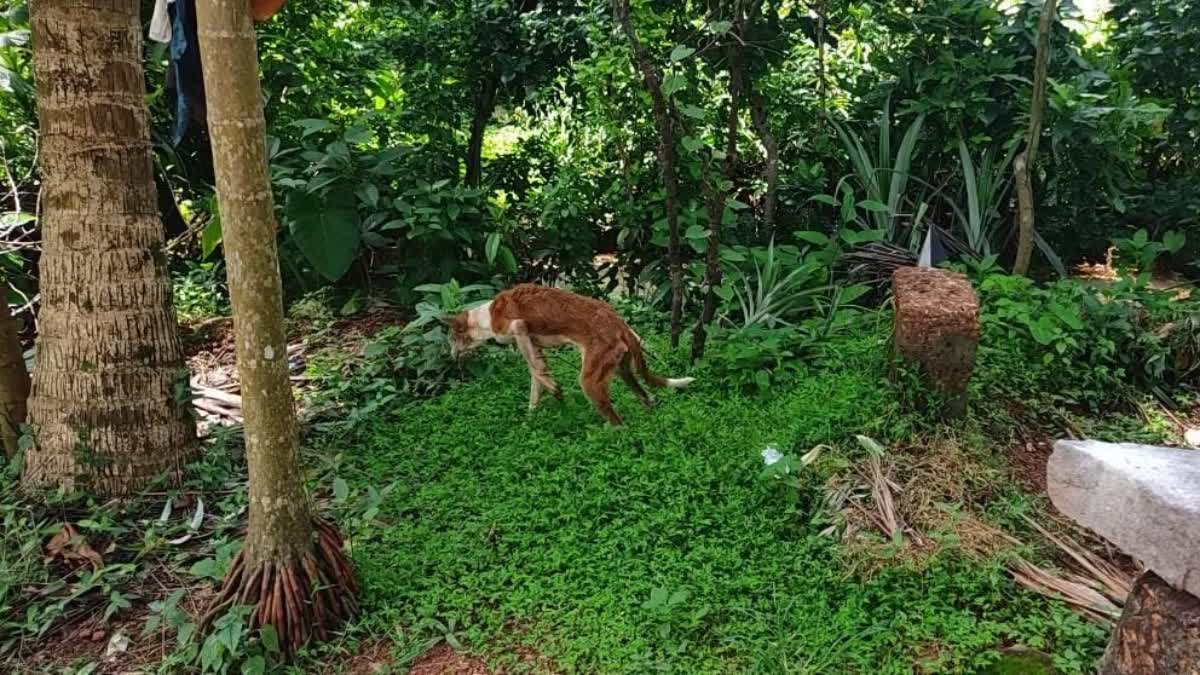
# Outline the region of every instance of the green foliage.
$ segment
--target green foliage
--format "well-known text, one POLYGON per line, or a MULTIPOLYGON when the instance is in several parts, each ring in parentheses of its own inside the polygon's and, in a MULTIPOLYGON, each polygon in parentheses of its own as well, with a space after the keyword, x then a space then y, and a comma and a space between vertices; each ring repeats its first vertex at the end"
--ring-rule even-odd
POLYGON ((227 315, 229 310, 228 293, 224 279, 224 262, 195 262, 187 261, 182 265, 183 271, 173 274, 173 301, 178 319, 182 322, 191 322, 209 318, 227 315))
MULTIPOLYGON (((688 392, 663 398, 655 411, 638 413, 632 394, 615 385, 616 406, 629 413, 620 434, 607 432, 577 391, 528 415, 524 410, 527 375, 515 355, 505 357, 487 381, 468 383, 436 398, 374 417, 342 441, 347 449, 339 471, 352 489, 382 472, 398 477, 396 489, 381 503, 379 541, 357 549, 356 560, 367 583, 370 622, 380 626, 418 626, 403 639, 418 649, 450 626, 466 650, 503 651, 514 642, 528 644, 564 668, 593 672, 908 672, 929 644, 938 644, 939 672, 971 671, 998 659, 1001 644, 1033 645, 1062 656, 1063 672, 1083 672, 1103 648, 1105 634, 1070 612, 1020 591, 999 567, 978 566, 946 553, 921 571, 897 566, 867 579, 845 574, 836 563, 835 540, 818 536, 820 460, 798 476, 806 489, 782 491, 762 478, 762 448, 770 446, 798 456, 818 443, 853 444, 848 428, 890 439, 901 423, 883 375, 882 336, 831 340, 828 364, 811 363, 806 373, 762 398, 746 398, 733 383, 701 375, 688 392)), ((551 361, 558 381, 569 382, 577 365, 551 361)), ((657 335, 646 335, 657 354, 663 342, 657 335)))
POLYGON ((959 208, 954 202, 950 202, 958 219, 970 250, 981 257, 986 257, 1001 249, 1006 238, 1012 231, 1011 221, 1006 221, 1000 214, 1007 200, 1012 179, 1010 172, 1010 167, 1017 148, 1014 143, 1002 158, 997 158, 997 149, 993 147, 986 148, 976 163, 972 158, 970 149, 966 140, 959 136, 958 142, 966 210, 959 208))
POLYGON ((1164 328, 1193 315, 1197 309, 1194 301, 1174 300, 1172 294, 1151 288, 1138 279, 1123 279, 1102 286, 1076 280, 1063 280, 1041 287, 1024 278, 993 275, 984 278, 979 285, 983 334, 980 359, 986 378, 995 377, 1013 387, 1006 393, 1020 398, 1022 387, 1028 392, 1043 392, 1061 403, 1099 408, 1127 399, 1137 391, 1165 392, 1183 383, 1195 373, 1188 358, 1179 358, 1183 343, 1164 338, 1164 328))
MULTIPOLYGON (((835 124, 835 128, 853 167, 853 175, 869 204, 869 217, 874 228, 883 231, 889 241, 897 240, 902 234, 900 218, 906 213, 904 209, 910 206, 914 209, 921 203, 912 199, 906 193, 914 161, 917 143, 925 118, 924 114, 917 114, 908 125, 899 145, 893 154, 891 141, 893 124, 890 97, 885 103, 877 122, 878 142, 870 148, 854 131, 835 124)), ((916 223, 910 221, 909 226, 915 228, 916 223)))
POLYGON ((445 284, 429 284, 413 289, 427 298, 417 304, 417 316, 405 326, 390 326, 376 333, 364 342, 351 348, 344 342, 338 342, 320 351, 310 360, 308 376, 319 385, 318 402, 337 411, 321 428, 352 428, 409 399, 431 396, 442 391, 457 379, 487 372, 489 365, 487 359, 474 359, 459 364, 450 357, 448 335, 438 318, 464 310, 495 294, 494 287, 478 284, 462 287, 454 280, 445 284))

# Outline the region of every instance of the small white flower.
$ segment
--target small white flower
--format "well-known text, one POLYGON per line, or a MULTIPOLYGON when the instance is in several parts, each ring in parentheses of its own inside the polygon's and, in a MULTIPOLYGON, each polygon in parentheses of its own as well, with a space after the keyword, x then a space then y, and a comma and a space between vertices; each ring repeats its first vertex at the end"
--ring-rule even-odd
POLYGON ((783 459, 783 454, 773 447, 768 447, 762 450, 761 455, 765 464, 769 467, 783 459))

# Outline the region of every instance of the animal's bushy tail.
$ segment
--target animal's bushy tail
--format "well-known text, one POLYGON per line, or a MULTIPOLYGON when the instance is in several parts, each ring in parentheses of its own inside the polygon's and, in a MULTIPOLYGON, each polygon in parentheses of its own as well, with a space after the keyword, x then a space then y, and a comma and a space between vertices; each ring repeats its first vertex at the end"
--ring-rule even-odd
POLYGON ((683 389, 693 382, 695 378, 664 378, 650 371, 646 363, 640 336, 630 330, 627 348, 635 371, 649 385, 660 388, 683 389))

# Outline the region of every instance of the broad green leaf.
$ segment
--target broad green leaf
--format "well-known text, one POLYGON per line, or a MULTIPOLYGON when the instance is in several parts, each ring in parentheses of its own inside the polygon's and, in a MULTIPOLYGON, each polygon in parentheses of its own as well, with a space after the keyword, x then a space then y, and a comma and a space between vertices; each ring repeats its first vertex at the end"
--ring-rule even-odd
POLYGON ((845 305, 851 304, 869 292, 869 287, 862 285, 853 285, 845 288, 841 290, 837 298, 838 304, 845 305))
POLYGON ((683 45, 677 45, 670 54, 671 61, 678 62, 683 60, 695 53, 696 49, 683 45))
POLYGON ((858 246, 867 243, 880 241, 884 239, 884 232, 878 229, 852 230, 844 227, 840 233, 840 237, 848 244, 852 246, 858 246))
POLYGON ((1029 325, 1032 337, 1042 346, 1048 346, 1054 341, 1057 331, 1055 327, 1053 318, 1044 314, 1036 321, 1030 322, 1029 325))
POLYGON ((241 671, 242 675, 263 675, 266 671, 266 662, 263 656, 259 655, 254 655, 249 658, 242 664, 241 671))
POLYGON ((856 219, 856 210, 853 192, 847 190, 843 195, 840 214, 842 224, 849 223, 856 219))
POLYGON ((223 578, 225 571, 225 567, 216 560, 212 558, 208 558, 197 561, 189 569, 189 573, 200 578, 209 578, 215 580, 219 580, 223 578))
POLYGON ((1163 238, 1163 244, 1166 251, 1172 254, 1178 253, 1184 247, 1187 239, 1185 233, 1174 230, 1166 232, 1163 238))
POLYGON ((349 497, 349 488, 347 482, 340 477, 335 479, 333 489, 336 501, 343 502, 349 497))
POLYGON ((265 649, 270 653, 274 654, 280 652, 280 647, 278 634, 272 624, 265 624, 260 629, 260 638, 265 649))
POLYGON ((201 247, 202 259, 208 259, 222 240, 222 232, 220 219, 218 215, 214 214, 203 230, 201 236, 201 247))
POLYGON ((687 87, 687 76, 676 73, 670 73, 664 79, 662 87, 664 95, 671 96, 687 87))
POLYGON ((497 254, 501 243, 501 237, 499 232, 493 232, 488 237, 485 245, 485 249, 487 261, 490 264, 494 263, 497 254))
POLYGON ((508 273, 513 274, 517 273, 518 267, 515 256, 510 248, 505 245, 501 245, 498 256, 503 267, 508 273))
POLYGON ((333 124, 327 120, 319 119, 303 119, 292 122, 292 126, 300 127, 303 130, 302 137, 307 137, 315 133, 331 128, 333 124))
POLYGON ((343 134, 343 139, 346 143, 353 144, 361 144, 370 143, 372 136, 370 130, 359 127, 352 127, 343 134))
POLYGON ((316 196, 301 192, 294 192, 289 199, 285 211, 293 241, 316 271, 329 281, 338 281, 348 270, 356 256, 361 238, 358 214, 354 195, 344 191, 332 191, 327 197, 324 204, 316 196))
POLYGON ((1078 309, 1073 306, 1068 306, 1057 302, 1050 305, 1051 312, 1072 330, 1083 330, 1084 325, 1078 313, 1078 309))
POLYGON ((840 202, 833 196, 828 194, 817 194, 810 198, 810 201, 816 201, 836 207, 840 206, 840 202))
POLYGON ((866 199, 858 202, 857 206, 867 211, 884 213, 888 211, 888 206, 876 200, 870 199, 866 199))
POLYGON ((796 238, 811 244, 822 247, 827 246, 830 242, 830 237, 823 233, 815 231, 799 231, 795 233, 796 238))
POLYGON ((688 227, 685 233, 685 237, 689 239, 704 239, 707 235, 705 228, 697 224, 695 224, 688 227))
POLYGON ((691 104, 687 104, 680 107, 680 112, 689 117, 696 119, 704 119, 706 114, 703 109, 691 104))
POLYGON ((373 183, 364 183, 359 186, 356 192, 358 196, 368 207, 373 208, 377 207, 380 195, 379 190, 373 183))
POLYGON ((695 152, 706 146, 705 145, 704 141, 690 136, 684 136, 681 141, 682 145, 690 152, 695 152))

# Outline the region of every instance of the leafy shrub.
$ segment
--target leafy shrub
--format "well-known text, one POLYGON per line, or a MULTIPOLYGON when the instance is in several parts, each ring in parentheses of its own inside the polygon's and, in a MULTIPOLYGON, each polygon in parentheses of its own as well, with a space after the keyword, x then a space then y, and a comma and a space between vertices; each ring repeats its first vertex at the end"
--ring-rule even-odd
POLYGON ((403 327, 388 327, 372 336, 359 350, 347 350, 342 343, 322 351, 311 360, 308 373, 320 390, 319 398, 342 411, 337 424, 353 426, 409 399, 431 396, 444 390, 450 382, 464 375, 477 374, 488 368, 486 361, 477 359, 457 363, 450 358, 447 333, 437 317, 464 310, 493 295, 496 289, 487 285, 461 286, 454 280, 445 284, 428 284, 413 290, 425 294, 427 299, 417 305, 417 317, 403 327))
POLYGON ((1178 368, 1188 361, 1177 360, 1173 351, 1187 342, 1183 337, 1167 338, 1163 328, 1193 316, 1197 310, 1195 301, 1179 300, 1136 279, 1122 279, 1103 286, 1069 278, 1042 287, 1023 277, 991 275, 979 284, 983 333, 980 364, 995 383, 1026 390, 1008 392, 1023 399, 1032 391, 1053 392, 1054 399, 1097 407, 1130 394, 1135 388, 1152 389, 1179 384, 1195 372, 1178 368))
POLYGON ((188 260, 184 272, 175 276, 173 283, 174 306, 179 320, 186 322, 224 315, 229 311, 228 292, 225 282, 224 264, 217 262, 195 262, 188 260))

